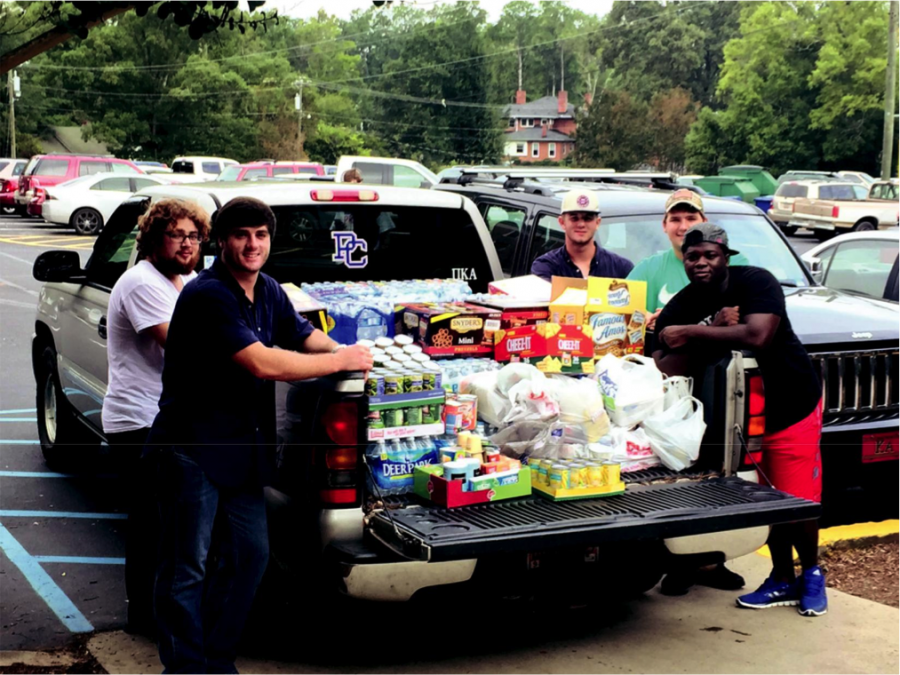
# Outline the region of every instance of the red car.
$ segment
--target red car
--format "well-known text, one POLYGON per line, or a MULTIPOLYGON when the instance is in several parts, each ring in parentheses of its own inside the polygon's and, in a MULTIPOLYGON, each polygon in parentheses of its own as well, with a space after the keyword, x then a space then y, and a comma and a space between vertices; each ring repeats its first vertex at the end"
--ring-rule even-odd
POLYGON ((326 175, 324 166, 318 163, 281 161, 283 162, 260 161, 239 165, 232 165, 225 168, 215 180, 220 181, 244 181, 264 177, 270 177, 285 174, 306 174, 322 176, 326 175))
POLYGON ((20 176, 28 162, 28 159, 0 158, 0 211, 5 215, 13 215, 16 211, 14 198, 20 176))
POLYGON ((40 217, 41 213, 41 206, 45 198, 44 188, 62 183, 72 179, 101 172, 109 172, 127 174, 144 174, 133 162, 109 156, 60 154, 52 153, 44 155, 35 155, 28 164, 20 178, 15 197, 15 207, 20 214, 40 217))

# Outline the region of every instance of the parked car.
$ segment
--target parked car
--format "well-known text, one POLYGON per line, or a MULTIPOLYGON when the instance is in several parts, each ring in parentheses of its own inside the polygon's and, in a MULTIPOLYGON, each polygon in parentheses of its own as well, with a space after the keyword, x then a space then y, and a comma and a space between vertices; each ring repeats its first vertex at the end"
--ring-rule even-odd
POLYGON ((868 187, 877 180, 867 173, 859 171, 838 171, 837 176, 841 179, 868 187))
POLYGON ((93 235, 98 233, 118 206, 133 193, 144 188, 170 182, 163 176, 146 175, 142 176, 127 176, 111 173, 101 173, 79 178, 45 189, 45 200, 42 205, 41 215, 45 221, 72 227, 76 233, 83 235, 93 235))
POLYGON ((436 175, 418 162, 404 159, 354 156, 342 156, 338 162, 335 178, 337 182, 341 182, 346 171, 354 168, 360 171, 364 183, 371 184, 391 185, 401 187, 418 187, 427 188, 439 182, 436 175))
POLYGON ((840 179, 837 173, 828 171, 802 170, 791 170, 779 176, 777 182, 780 184, 787 181, 812 180, 827 181, 840 179))
MULTIPOLYGON (((820 506, 753 482, 756 473, 737 474, 751 462, 734 429, 745 429, 750 409, 756 415, 765 407, 754 359, 740 357, 711 372, 707 404, 718 421, 710 425, 699 467, 679 474, 660 467, 630 474, 627 493, 606 499, 553 503, 535 497, 450 510, 390 496, 390 511, 366 487, 367 400, 361 373, 277 385, 280 455, 276 482, 266 490, 273 568, 287 568, 310 589, 334 585, 350 596, 374 600, 406 601, 417 592, 442 586, 502 578, 504 589, 526 589, 533 578, 565 581, 604 600, 650 589, 670 565, 724 560, 751 552, 766 542, 771 524, 816 517, 820 506)), ((339 191, 305 183, 245 182, 150 187, 122 204, 102 231, 84 270, 75 251, 44 252, 35 262, 34 277, 43 282, 32 347, 40 444, 48 460, 60 460, 85 440, 84 432, 101 439, 99 407, 106 389, 106 317, 110 288, 135 259, 136 222, 153 200, 172 197, 194 201, 211 213, 234 197, 253 196, 272 206, 278 221, 265 271, 281 283, 465 277, 477 292, 505 273, 493 241, 509 250, 504 237, 521 212, 521 246, 507 262, 515 272, 530 264, 530 254, 562 239, 558 226, 559 197, 547 197, 534 211, 520 199, 503 199, 504 190, 484 195, 478 206, 462 192, 346 185, 339 191), (355 236, 368 241, 367 266, 351 269, 335 259, 331 224, 353 221, 355 236), (508 209, 503 223, 494 221, 494 208, 508 209), (386 215, 394 226, 383 232, 376 223, 386 215), (481 213, 493 220, 487 227, 481 213)), ((808 291, 812 279, 773 226, 752 207, 716 199, 713 210, 752 256, 765 258, 796 292, 808 291)), ((667 194, 656 191, 610 189, 603 210, 612 225, 608 246, 642 255, 649 243, 669 246, 659 226, 667 194)), ((856 318, 862 323, 883 336, 870 317, 856 318)), ((897 321, 890 328, 896 350, 897 321)))
POLYGON ((840 232, 875 230, 900 225, 900 207, 896 198, 897 186, 896 181, 875 182, 870 188, 866 199, 849 201, 823 199, 806 199, 798 198, 793 205, 793 213, 788 227, 805 227, 813 230, 817 237, 823 241, 840 232))
POLYGON ((337 166, 335 165, 325 165, 325 175, 329 176, 333 176, 336 174, 337 170, 337 166))
POLYGON ((145 173, 149 174, 164 173, 169 174, 173 173, 172 169, 162 162, 143 160, 133 160, 135 164, 141 168, 145 173))
POLYGON ((131 161, 108 156, 92 155, 51 154, 33 156, 21 176, 15 198, 16 206, 20 214, 40 217, 42 204, 45 197, 44 189, 79 177, 105 172, 111 172, 130 175, 145 173, 131 161))
POLYGON ((28 159, 1 158, 0 161, 0 211, 5 215, 12 215, 17 212, 15 201, 15 193, 18 187, 19 177, 28 163, 28 159))
POLYGON ((789 236, 794 234, 798 228, 789 225, 793 215, 793 205, 796 200, 802 198, 817 199, 846 200, 850 201, 866 199, 869 192, 868 187, 851 183, 826 182, 817 180, 783 182, 776 191, 769 214, 770 218, 789 236))
POLYGON ((857 232, 840 235, 804 253, 802 257, 812 272, 814 278, 826 287, 875 299, 898 303, 898 246, 900 242, 900 231, 892 229, 884 231, 857 232))
POLYGON ((244 164, 227 166, 216 178, 217 181, 241 181, 290 174, 306 174, 322 176, 326 175, 324 166, 318 163, 281 161, 277 162, 265 161, 244 164))
POLYGON ((215 180, 226 167, 239 164, 235 160, 217 157, 185 156, 175 158, 172 163, 172 170, 178 182, 198 182, 215 180))

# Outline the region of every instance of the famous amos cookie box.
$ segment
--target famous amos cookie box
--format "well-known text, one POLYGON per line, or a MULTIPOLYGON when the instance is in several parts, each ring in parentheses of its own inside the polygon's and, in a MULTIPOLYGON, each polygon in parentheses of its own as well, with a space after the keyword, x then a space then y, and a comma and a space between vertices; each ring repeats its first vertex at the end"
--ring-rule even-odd
POLYGON ((619 357, 632 353, 643 353, 647 319, 646 302, 647 282, 606 278, 590 277, 588 281, 586 311, 588 324, 592 330, 595 357, 599 359, 606 354, 612 354, 619 357))

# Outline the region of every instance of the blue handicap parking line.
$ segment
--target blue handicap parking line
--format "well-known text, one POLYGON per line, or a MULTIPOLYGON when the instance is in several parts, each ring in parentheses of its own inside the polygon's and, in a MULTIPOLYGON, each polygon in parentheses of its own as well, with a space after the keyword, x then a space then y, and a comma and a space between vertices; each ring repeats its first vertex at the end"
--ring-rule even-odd
POLYGON ((32 558, 42 564, 54 563, 69 564, 88 564, 101 565, 105 564, 120 565, 125 565, 125 558, 105 557, 60 556, 32 556, 32 558))
POLYGON ((2 524, 0 524, 0 547, 12 563, 17 567, 34 590, 66 627, 72 632, 93 632, 93 627, 71 600, 42 567, 40 562, 28 553, 2 524))
POLYGON ((24 510, 0 510, 0 518, 8 517, 25 518, 62 518, 85 519, 102 519, 123 520, 127 520, 127 514, 117 513, 68 512, 64 511, 42 511, 38 510, 34 511, 24 510))

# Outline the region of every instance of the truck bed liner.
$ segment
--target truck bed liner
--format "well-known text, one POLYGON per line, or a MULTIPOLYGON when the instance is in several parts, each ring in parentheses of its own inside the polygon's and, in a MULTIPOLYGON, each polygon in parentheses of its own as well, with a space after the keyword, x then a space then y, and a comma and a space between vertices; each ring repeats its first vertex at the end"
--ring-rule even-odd
POLYGON ((568 546, 592 545, 607 542, 674 537, 759 526, 818 517, 821 508, 819 504, 791 496, 768 487, 731 477, 697 482, 647 486, 631 485, 626 494, 608 498, 554 503, 535 497, 455 509, 430 507, 375 513, 369 523, 374 536, 396 552, 413 559, 435 561, 459 559, 502 552, 543 550, 568 546))

